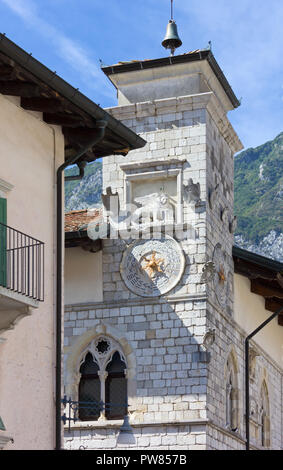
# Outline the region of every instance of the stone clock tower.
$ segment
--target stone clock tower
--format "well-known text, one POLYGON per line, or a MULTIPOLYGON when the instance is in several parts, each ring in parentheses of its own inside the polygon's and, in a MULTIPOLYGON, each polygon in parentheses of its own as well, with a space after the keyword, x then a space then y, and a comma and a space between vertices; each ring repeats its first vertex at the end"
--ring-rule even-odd
POLYGON ((238 107, 239 103, 210 50, 199 50, 191 53, 154 60, 126 62, 102 68, 117 90, 118 106, 107 111, 143 137, 147 142, 147 146, 124 157, 116 156, 105 158, 103 162, 103 180, 104 202, 111 195, 118 200, 119 214, 111 212, 115 239, 104 241, 103 257, 104 273, 104 301, 120 309, 119 327, 123 329, 135 357, 135 366, 129 381, 129 401, 130 421, 141 426, 140 447, 146 439, 150 447, 157 447, 157 440, 163 448, 215 448, 216 434, 230 426, 230 431, 235 431, 243 426, 236 408, 227 412, 227 392, 224 377, 229 347, 234 339, 226 321, 233 313, 233 269, 232 250, 235 221, 233 213, 233 155, 243 148, 227 117, 228 112, 238 107))
MULTIPOLYGON (((238 107, 239 103, 210 50, 199 50, 190 53, 153 60, 125 62, 102 68, 117 90, 118 106, 106 110, 145 139, 148 144, 141 149, 129 152, 126 158, 118 154, 103 159, 103 191, 104 219, 110 229, 110 238, 102 234, 103 300, 86 306, 89 310, 88 328, 76 331, 66 359, 66 393, 75 401, 86 395, 81 394, 90 369, 93 378, 92 400, 113 405, 115 411, 99 408, 85 416, 81 410, 81 422, 89 418, 91 422, 75 424, 81 433, 79 438, 71 436, 73 446, 85 445, 89 448, 114 449, 121 444, 119 440, 122 435, 124 448, 151 449, 206 449, 237 448, 237 433, 244 429, 243 414, 240 409, 239 392, 242 374, 233 355, 233 344, 243 347, 240 338, 232 327, 233 307, 233 270, 232 250, 235 221, 233 213, 233 154, 243 148, 227 117, 228 112, 238 107), (127 433, 120 433, 121 421, 126 408, 127 399, 130 428, 127 433), (121 409, 115 410, 118 401, 121 409)), ((73 318, 85 318, 85 311, 81 311, 73 318)))

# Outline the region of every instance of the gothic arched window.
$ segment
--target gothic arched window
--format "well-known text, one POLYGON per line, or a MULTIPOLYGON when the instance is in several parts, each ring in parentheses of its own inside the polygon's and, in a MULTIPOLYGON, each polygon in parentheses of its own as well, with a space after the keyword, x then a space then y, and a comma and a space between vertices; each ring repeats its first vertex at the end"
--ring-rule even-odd
POLYGON ((97 420, 100 415, 100 408, 99 403, 101 399, 101 390, 100 381, 98 373, 99 371, 99 367, 96 361, 95 362, 91 353, 87 353, 85 359, 80 368, 81 376, 79 384, 79 420, 97 420))
POLYGON ((105 386, 105 392, 106 402, 108 405, 106 408, 106 415, 107 419, 123 419, 127 411, 127 380, 125 376, 126 364, 121 358, 120 354, 117 351, 113 354, 111 362, 106 366, 107 376, 105 386))
POLYGON ((106 336, 101 336, 91 342, 85 351, 79 368, 80 376, 78 387, 79 419, 84 421, 88 420, 109 419, 123 419, 127 412, 127 380, 126 376, 127 368, 125 359, 120 346, 118 342, 106 336))
POLYGON ((261 388, 260 395, 260 415, 261 437, 261 445, 264 447, 270 447, 270 427, 269 404, 268 391, 267 386, 265 381, 264 381, 261 388))

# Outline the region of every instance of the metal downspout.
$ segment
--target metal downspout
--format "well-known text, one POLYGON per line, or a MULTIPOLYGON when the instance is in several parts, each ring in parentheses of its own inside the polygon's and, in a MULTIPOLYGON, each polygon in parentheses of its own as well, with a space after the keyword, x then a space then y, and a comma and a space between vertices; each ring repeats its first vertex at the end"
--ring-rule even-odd
MULTIPOLYGON (((63 254, 62 245, 63 224, 62 175, 66 167, 76 163, 77 160, 89 149, 103 139, 108 122, 105 120, 100 120, 96 122, 96 126, 94 129, 95 135, 84 148, 79 151, 76 155, 68 160, 57 169, 57 266, 56 289, 56 450, 61 450, 61 399, 62 377, 62 274, 63 270, 62 255, 63 254)), ((82 177, 80 172, 80 177, 82 177)))
POLYGON ((80 180, 84 177, 84 173, 85 167, 87 163, 85 162, 79 162, 77 165, 79 169, 79 175, 66 176, 64 179, 65 181, 69 181, 80 180))
POLYGON ((249 390, 250 386, 249 379, 249 340, 253 337, 270 322, 282 312, 283 312, 283 307, 274 313, 248 336, 246 337, 245 342, 245 416, 246 438, 246 450, 250 450, 250 428, 249 424, 250 408, 250 397, 249 390))

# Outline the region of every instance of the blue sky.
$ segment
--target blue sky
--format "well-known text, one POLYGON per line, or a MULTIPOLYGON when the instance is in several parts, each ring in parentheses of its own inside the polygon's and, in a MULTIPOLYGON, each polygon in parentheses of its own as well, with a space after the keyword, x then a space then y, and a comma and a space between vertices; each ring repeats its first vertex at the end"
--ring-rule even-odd
MULTIPOLYGON (((20 46, 85 94, 102 107, 116 106, 116 93, 114 88, 100 69, 99 58, 107 65, 123 60, 159 58, 168 55, 161 45, 170 15, 170 0, 0 0, 0 11, 1 31, 20 46)), ((212 41, 212 51, 231 85, 237 97, 242 99, 242 106, 228 115, 245 148, 261 145, 283 131, 283 0, 210 0, 174 0, 174 15, 183 44, 177 53, 182 53, 208 46, 208 41, 212 41)))

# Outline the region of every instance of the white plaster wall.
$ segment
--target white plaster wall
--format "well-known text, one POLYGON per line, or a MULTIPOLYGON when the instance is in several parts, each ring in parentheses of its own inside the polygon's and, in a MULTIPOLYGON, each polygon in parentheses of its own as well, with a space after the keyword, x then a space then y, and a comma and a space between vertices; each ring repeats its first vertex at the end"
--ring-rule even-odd
POLYGON ((65 305, 93 302, 101 302, 103 299, 102 276, 102 251, 95 253, 84 251, 81 247, 67 249, 65 255, 65 305))
MULTIPOLYGON (((239 325, 248 335, 252 332, 263 322, 272 315, 272 312, 265 310, 265 301, 263 297, 259 295, 251 293, 250 288, 250 280, 243 276, 235 274, 234 279, 235 300, 234 317, 235 320, 239 325)), ((278 320, 274 319, 257 334, 253 339, 264 351, 271 356, 274 361, 282 368, 283 364, 283 328, 278 325, 278 320)))
POLYGON ((0 95, 0 178, 15 186, 7 195, 8 225, 40 240, 45 243, 45 299, 38 308, 31 311, 31 315, 22 319, 13 329, 1 335, 6 341, 0 345, 0 410, 8 435, 13 437, 14 443, 8 444, 7 449, 53 449, 55 440, 55 403, 54 399, 55 381, 55 311, 54 307, 55 295, 54 285, 55 279, 55 236, 56 232, 55 217, 55 177, 57 168, 64 160, 64 140, 60 128, 52 128, 43 122, 37 113, 28 113, 19 106, 18 101, 0 95))

